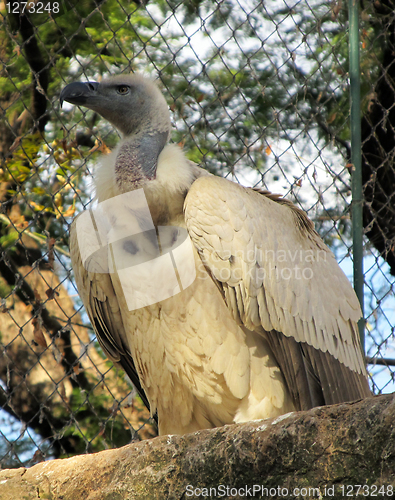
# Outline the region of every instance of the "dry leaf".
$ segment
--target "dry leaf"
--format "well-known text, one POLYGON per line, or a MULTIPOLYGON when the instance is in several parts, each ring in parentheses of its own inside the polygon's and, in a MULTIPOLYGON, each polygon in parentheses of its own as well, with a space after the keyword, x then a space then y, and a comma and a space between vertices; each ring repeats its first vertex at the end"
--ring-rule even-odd
POLYGON ((34 338, 34 342, 38 345, 44 348, 47 348, 47 343, 41 328, 38 318, 33 318, 32 323, 34 327, 34 333, 33 331, 34 338))
POLYGON ((54 269, 54 260, 55 260, 54 256, 54 252, 53 250, 56 242, 55 238, 49 238, 48 241, 48 246, 49 250, 48 255, 48 263, 51 269, 54 269))
MULTIPOLYGON (((34 293, 35 301, 39 304, 41 303, 42 299, 37 289, 35 287, 33 291, 34 293)), ((34 319, 36 319, 35 317, 34 319)))
POLYGON ((6 313, 10 310, 8 307, 7 308, 5 303, 2 303, 1 307, 1 311, 2 313, 6 313))
POLYGON ((62 398, 65 402, 67 402, 66 391, 65 386, 63 381, 61 381, 58 385, 58 390, 62 398))
POLYGON ((58 292, 50 287, 45 292, 47 296, 48 300, 50 300, 54 299, 55 296, 59 296, 59 292, 58 292))

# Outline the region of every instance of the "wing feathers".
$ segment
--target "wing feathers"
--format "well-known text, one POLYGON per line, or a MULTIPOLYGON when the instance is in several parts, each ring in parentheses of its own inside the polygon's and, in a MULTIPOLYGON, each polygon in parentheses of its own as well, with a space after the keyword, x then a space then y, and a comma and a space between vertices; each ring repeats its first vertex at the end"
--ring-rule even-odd
MULTIPOLYGON (((125 334, 119 306, 109 274, 88 272, 83 265, 79 248, 76 227, 78 216, 70 227, 70 254, 76 282, 80 295, 96 333, 97 340, 108 357, 121 366, 133 384, 146 407, 150 409, 148 400, 140 382, 134 362, 130 354, 126 352, 127 348, 123 340, 125 334)), ((98 270, 103 260, 102 255, 97 263, 98 270)))
POLYGON ((368 384, 356 324, 360 316, 359 304, 350 284, 336 262, 332 254, 315 232, 313 225, 304 213, 290 203, 275 196, 259 194, 218 177, 204 177, 194 182, 186 198, 184 208, 188 232, 209 272, 223 292, 225 300, 236 321, 241 322, 250 330, 262 328, 266 332, 277 332, 271 336, 271 346, 274 352, 278 349, 279 364, 289 381, 297 385, 292 395, 300 408, 308 408, 313 404, 327 402, 331 396, 322 392, 321 384, 330 384, 337 396, 368 394, 368 384), (352 389, 342 390, 333 382, 346 373, 352 389))

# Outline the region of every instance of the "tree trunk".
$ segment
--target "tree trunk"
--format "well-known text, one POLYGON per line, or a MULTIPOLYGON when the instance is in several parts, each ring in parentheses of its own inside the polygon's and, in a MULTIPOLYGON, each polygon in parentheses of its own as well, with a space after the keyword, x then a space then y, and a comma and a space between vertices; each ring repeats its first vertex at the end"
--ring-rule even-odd
POLYGON ((391 274, 395 276, 395 83, 395 31, 394 4, 393 0, 381 0, 374 3, 376 14, 375 20, 382 34, 383 46, 383 54, 378 77, 373 89, 368 108, 361 121, 362 139, 362 174, 364 202, 363 215, 363 222, 366 234, 372 244, 389 265, 391 274))

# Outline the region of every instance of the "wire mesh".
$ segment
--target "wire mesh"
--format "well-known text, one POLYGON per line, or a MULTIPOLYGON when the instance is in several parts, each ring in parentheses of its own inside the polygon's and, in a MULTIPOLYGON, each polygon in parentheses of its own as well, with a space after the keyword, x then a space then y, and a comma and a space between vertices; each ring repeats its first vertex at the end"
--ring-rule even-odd
MULTIPOLYGON (((269 0, 265 2, 225 0, 131 2, 127 0, 18 2, 1 0, 0 69, 1 236, 0 283, 2 301, 0 319, 1 350, 0 369, 0 466, 15 467, 49 459, 113 447, 155 435, 149 416, 122 373, 105 358, 98 345, 75 287, 68 252, 68 227, 75 214, 91 203, 91 175, 99 154, 107 152, 118 140, 117 134, 95 114, 66 106, 61 111, 58 99, 61 88, 72 81, 101 79, 101 75, 132 71, 158 78, 171 110, 174 129, 172 140, 182 144, 189 158, 211 171, 250 186, 261 186, 287 197, 305 210, 351 280, 352 250, 350 214, 351 186, 347 12, 342 2, 269 0)), ((366 6, 361 15, 362 140, 364 196, 366 345, 372 388, 376 394, 394 390, 394 284, 395 264, 394 75, 394 9, 390 0, 366 6)))

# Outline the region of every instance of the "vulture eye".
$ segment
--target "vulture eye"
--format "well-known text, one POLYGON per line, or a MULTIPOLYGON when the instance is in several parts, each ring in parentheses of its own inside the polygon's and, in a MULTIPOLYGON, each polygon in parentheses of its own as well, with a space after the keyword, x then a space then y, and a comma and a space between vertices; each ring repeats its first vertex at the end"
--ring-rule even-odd
POLYGON ((122 95, 125 95, 129 93, 130 88, 127 86, 125 85, 121 85, 117 87, 117 92, 122 95))

